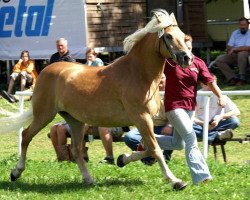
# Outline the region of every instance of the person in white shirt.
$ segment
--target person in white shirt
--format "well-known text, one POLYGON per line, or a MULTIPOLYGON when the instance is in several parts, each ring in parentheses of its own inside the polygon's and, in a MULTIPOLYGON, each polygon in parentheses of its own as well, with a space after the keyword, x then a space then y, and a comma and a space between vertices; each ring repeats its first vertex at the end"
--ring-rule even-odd
MULTIPOLYGON (((240 112, 236 105, 228 96, 224 95, 224 99, 226 102, 226 104, 224 108, 218 106, 218 101, 217 97, 214 95, 210 97, 209 106, 209 121, 208 142, 212 143, 216 138, 220 140, 229 139, 233 137, 233 130, 239 126, 240 122, 238 117, 240 114, 240 112)), ((203 104, 204 100, 204 96, 197 96, 196 101, 197 99, 197 104, 196 106, 194 119, 193 128, 195 131, 198 140, 203 138, 203 128, 205 113, 205 109, 203 104)), ((209 87, 202 83, 200 83, 201 86, 203 91, 209 91, 209 87)), ((216 80, 216 76, 212 74, 216 80)))
POLYGON ((247 84, 245 75, 248 67, 248 58, 250 55, 250 36, 249 23, 248 19, 244 18, 239 19, 239 29, 235 30, 231 35, 227 45, 227 54, 219 56, 215 61, 215 64, 221 71, 225 76, 228 81, 229 86, 236 85, 243 85, 247 84), (232 67, 236 67, 237 65, 239 69, 239 73, 240 74, 236 75, 234 69, 230 68, 232 67))

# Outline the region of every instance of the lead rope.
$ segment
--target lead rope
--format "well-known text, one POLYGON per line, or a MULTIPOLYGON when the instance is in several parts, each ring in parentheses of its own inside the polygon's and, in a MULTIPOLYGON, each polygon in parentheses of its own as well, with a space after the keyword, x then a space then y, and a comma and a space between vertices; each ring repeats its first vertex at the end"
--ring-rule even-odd
POLYGON ((168 59, 166 59, 166 61, 168 64, 169 65, 174 68, 175 67, 177 66, 175 66, 168 61, 168 59))

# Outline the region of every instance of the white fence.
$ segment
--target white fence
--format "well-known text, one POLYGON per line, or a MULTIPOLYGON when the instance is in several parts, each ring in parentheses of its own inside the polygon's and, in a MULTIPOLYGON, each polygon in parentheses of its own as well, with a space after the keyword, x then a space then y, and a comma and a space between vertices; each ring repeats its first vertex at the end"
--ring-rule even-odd
MULTIPOLYGON (((210 98, 208 98, 214 94, 210 91, 198 91, 196 95, 205 96, 204 105, 205 109, 205 113, 203 129, 203 155, 206 159, 207 158, 208 152, 208 129, 209 119, 208 121, 209 115, 209 104, 210 98)), ((24 96, 32 96, 32 92, 28 92, 22 91, 24 92, 18 91, 17 90, 16 95, 19 96, 19 111, 22 115, 24 109, 24 105, 23 107, 24 101, 24 96)), ((250 95, 250 90, 240 90, 236 91, 222 91, 222 94, 227 95, 250 95)), ((19 135, 18 145, 18 149, 19 155, 21 154, 21 150, 22 132, 23 128, 21 128, 18 133, 19 135)), ((164 95, 164 92, 160 92, 161 95, 164 95)))
MULTIPOLYGON (((18 91, 15 93, 18 97, 19 95, 19 113, 22 114, 23 114, 24 108, 24 96, 32 96, 33 92, 22 91, 18 91)), ((21 154, 21 148, 22 134, 23 128, 21 128, 20 130, 19 128, 18 135, 19 135, 18 140, 18 152, 20 156, 21 154)))

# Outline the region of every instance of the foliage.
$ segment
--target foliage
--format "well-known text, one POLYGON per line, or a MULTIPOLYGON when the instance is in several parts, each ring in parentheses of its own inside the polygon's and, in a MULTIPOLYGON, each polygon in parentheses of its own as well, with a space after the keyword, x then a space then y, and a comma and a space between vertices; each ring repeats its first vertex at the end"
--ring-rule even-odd
MULTIPOLYGON (((11 169, 13 169, 18 161, 17 148, 18 135, 15 133, 1 135, 0 146, 1 155, 0 160, 0 199, 88 199, 147 199, 162 199, 166 200, 185 199, 236 199, 246 200, 250 198, 250 151, 249 144, 241 144, 237 142, 228 142, 225 147, 228 160, 227 165, 223 162, 220 150, 218 150, 219 161, 215 161, 213 157, 213 152, 211 148, 210 149, 207 161, 214 179, 208 184, 203 184, 196 186, 192 185, 190 174, 184 156, 184 151, 174 151, 173 157, 169 164, 169 166, 176 176, 188 182, 188 186, 185 190, 177 192, 172 190, 171 184, 164 181, 158 165, 146 166, 139 162, 132 163, 122 168, 112 165, 100 164, 99 161, 104 157, 105 153, 100 140, 96 140, 88 145, 89 149, 90 162, 86 165, 97 183, 93 186, 86 186, 82 184, 80 173, 75 163, 63 162, 58 163, 50 140, 46 136, 52 124, 62 120, 58 115, 55 120, 41 131, 32 141, 28 149, 26 169, 20 178, 15 182, 11 182, 9 177, 11 169)), ((249 132, 250 116, 250 97, 246 96, 231 96, 235 103, 236 102, 240 109, 241 113, 241 126, 234 133, 236 137, 243 137, 249 132)), ((122 143, 113 143, 114 152, 116 157, 125 152, 132 152, 122 143)), ((8 110, 17 111, 18 104, 10 104, 0 98, 0 107, 8 110)), ((223 90, 250 89, 249 85, 242 87, 227 87, 222 85, 223 90)), ((25 102, 27 108, 31 102, 25 102)))
MULTIPOLYGON (((227 53, 225 52, 227 51, 215 50, 211 50, 210 53, 210 60, 213 61, 220 55, 227 53)), ((207 55, 206 50, 202 49, 200 51, 200 55, 199 57, 205 61, 207 60, 207 55)))

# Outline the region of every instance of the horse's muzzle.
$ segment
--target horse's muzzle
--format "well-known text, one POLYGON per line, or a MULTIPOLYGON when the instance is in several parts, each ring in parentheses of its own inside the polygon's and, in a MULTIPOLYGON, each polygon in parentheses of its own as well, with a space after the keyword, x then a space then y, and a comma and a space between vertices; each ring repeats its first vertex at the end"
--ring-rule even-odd
POLYGON ((189 55, 185 52, 181 52, 177 54, 176 55, 177 63, 183 68, 185 68, 191 65, 192 65, 194 59, 194 55, 190 52, 190 55, 189 55))

